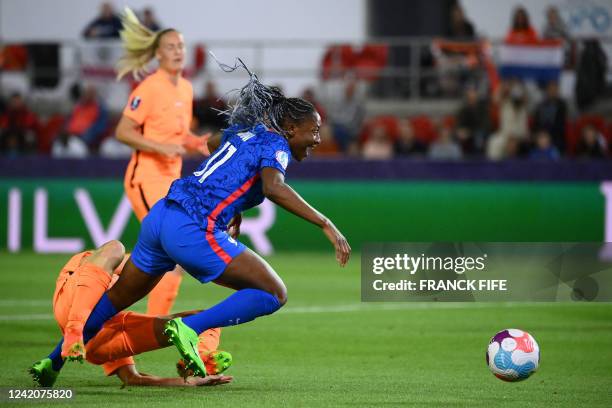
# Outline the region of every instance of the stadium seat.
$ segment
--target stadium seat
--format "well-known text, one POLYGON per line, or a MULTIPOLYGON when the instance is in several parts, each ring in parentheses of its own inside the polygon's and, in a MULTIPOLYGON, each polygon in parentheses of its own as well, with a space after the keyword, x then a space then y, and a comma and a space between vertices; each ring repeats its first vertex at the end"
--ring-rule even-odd
POLYGON ((416 138, 428 144, 437 138, 437 131, 435 126, 431 118, 425 115, 420 115, 409 118, 413 126, 416 138))
POLYGON ((55 114, 48 119, 45 124, 41 125, 38 134, 38 149, 39 153, 49 154, 51 150, 51 146, 55 137, 59 134, 63 127, 66 120, 64 116, 59 114, 55 114))
POLYGON ((399 121, 397 117, 393 116, 388 116, 377 116, 370 119, 365 122, 362 128, 359 138, 359 143, 362 144, 366 142, 369 138, 374 127, 381 126, 385 128, 387 135, 391 137, 392 141, 396 141, 399 136, 399 121))

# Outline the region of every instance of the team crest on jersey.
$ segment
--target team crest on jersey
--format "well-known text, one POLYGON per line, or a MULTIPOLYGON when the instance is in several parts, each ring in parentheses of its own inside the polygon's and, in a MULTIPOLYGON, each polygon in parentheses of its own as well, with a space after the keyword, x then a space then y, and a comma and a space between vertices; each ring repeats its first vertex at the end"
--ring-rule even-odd
POLYGON ((288 155, 285 151, 279 150, 278 152, 277 150, 275 155, 276 159, 283 168, 284 169, 286 169, 288 164, 288 155))
POLYGON ((131 111, 132 110, 136 110, 139 106, 141 102, 141 98, 137 96, 135 96, 132 100, 130 104, 131 111))

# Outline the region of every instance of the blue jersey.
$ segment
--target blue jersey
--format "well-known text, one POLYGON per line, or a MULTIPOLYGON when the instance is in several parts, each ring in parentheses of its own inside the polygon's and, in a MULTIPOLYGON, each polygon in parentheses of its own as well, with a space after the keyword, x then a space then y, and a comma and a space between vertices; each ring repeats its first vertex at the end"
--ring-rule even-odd
POLYGON ((229 222, 236 214, 260 204, 264 199, 260 174, 263 167, 273 167, 284 174, 291 156, 289 144, 286 139, 277 133, 269 131, 264 125, 260 124, 247 131, 237 131, 238 127, 229 128, 224 133, 219 147, 198 168, 192 175, 173 181, 166 198, 177 203, 206 231, 226 230, 229 222))

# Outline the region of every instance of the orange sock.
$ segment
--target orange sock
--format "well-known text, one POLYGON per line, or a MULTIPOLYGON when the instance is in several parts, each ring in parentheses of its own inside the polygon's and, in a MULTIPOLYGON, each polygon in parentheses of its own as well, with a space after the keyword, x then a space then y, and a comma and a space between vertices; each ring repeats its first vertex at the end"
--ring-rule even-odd
POLYGON ((105 270, 98 266, 93 264, 84 264, 76 269, 76 283, 72 300, 66 324, 64 328, 64 341, 61 353, 62 357, 76 358, 81 359, 85 354, 85 350, 83 347, 83 328, 93 309, 108 287, 112 277, 105 270))
POLYGON ((215 328, 213 329, 209 329, 200 334, 199 337, 200 341, 198 345, 198 350, 201 357, 204 358, 205 355, 212 351, 217 351, 220 339, 221 328, 215 328))
POLYGON ((178 294, 179 287, 183 276, 172 272, 170 272, 165 274, 158 284, 153 289, 149 294, 147 306, 147 314, 155 316, 160 316, 169 315, 175 299, 178 294))
POLYGON ((76 287, 67 320, 66 329, 70 328, 82 331, 83 328, 93 309, 109 286, 111 279, 111 275, 99 266, 92 264, 84 264, 75 271, 77 275, 76 287))

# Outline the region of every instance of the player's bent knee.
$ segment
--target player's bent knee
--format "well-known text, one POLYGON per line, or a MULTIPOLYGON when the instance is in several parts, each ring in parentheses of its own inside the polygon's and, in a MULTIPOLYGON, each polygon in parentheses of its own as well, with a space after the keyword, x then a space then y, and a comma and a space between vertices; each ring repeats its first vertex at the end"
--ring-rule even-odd
POLYGON ((88 258, 88 262, 100 266, 108 272, 112 274, 115 268, 123 261, 125 254, 125 248, 121 242, 117 240, 111 240, 100 247, 88 258))
POLYGON ((125 247, 120 241, 116 240, 111 240, 103 245, 100 249, 101 249, 103 254, 109 261, 118 265, 123 259, 125 255, 125 247))

